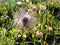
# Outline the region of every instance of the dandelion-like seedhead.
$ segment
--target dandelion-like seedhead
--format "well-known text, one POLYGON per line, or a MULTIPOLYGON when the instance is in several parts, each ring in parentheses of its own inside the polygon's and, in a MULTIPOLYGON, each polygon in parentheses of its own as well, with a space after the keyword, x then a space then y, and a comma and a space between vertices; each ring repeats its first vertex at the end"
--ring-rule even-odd
POLYGON ((15 18, 14 23, 13 25, 20 28, 20 27, 25 28, 32 29, 30 28, 34 27, 36 19, 37 18, 33 16, 33 12, 30 11, 26 12, 25 9, 20 9, 20 11, 16 14, 15 18))

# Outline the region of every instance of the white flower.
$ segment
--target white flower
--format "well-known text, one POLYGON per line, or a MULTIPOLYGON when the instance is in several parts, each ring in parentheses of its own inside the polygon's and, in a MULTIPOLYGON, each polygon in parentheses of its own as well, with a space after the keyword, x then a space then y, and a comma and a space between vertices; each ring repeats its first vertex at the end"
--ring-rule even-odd
POLYGON ((37 30, 36 35, 37 38, 40 37, 40 32, 38 31, 37 30))
POLYGON ((41 24, 38 24, 38 26, 41 26, 41 24))
POLYGON ((8 3, 6 0, 5 4, 7 5, 8 3))
POLYGON ((41 36, 43 36, 43 33, 38 31, 36 33, 36 37, 39 38, 41 36))
POLYGON ((34 9, 36 9, 36 6, 31 7, 34 9))
POLYGON ((26 0, 26 2, 29 2, 29 0, 26 0))
POLYGON ((7 31, 5 28, 2 28, 2 29, 1 33, 5 35, 7 31))
POLYGON ((22 34, 24 35, 22 36, 26 38, 27 37, 26 34, 22 34))
POLYGON ((60 29, 59 27, 58 29, 60 29))
POLYGON ((17 4, 22 4, 22 2, 18 1, 17 4))
POLYGON ((53 30, 52 27, 49 27, 49 31, 52 31, 53 30))
POLYGON ((47 27, 47 25, 44 26, 47 27))
POLYGON ((41 14, 41 10, 39 10, 39 14, 41 14))
POLYGON ((46 10, 47 8, 45 5, 41 5, 40 3, 40 10, 46 10))
POLYGON ((32 2, 30 0, 30 5, 32 5, 32 2))
POLYGON ((44 33, 40 32, 40 36, 43 36, 43 34, 44 33))
POLYGON ((6 16, 5 19, 6 19, 10 16, 6 16))
POLYGON ((34 5, 32 5, 32 10, 33 12, 36 8, 36 6, 34 5))
POLYGON ((5 16, 0 16, 3 18, 5 16))
POLYGON ((4 28, 2 28, 4 33, 6 33, 8 31, 4 28))
POLYGON ((18 36, 19 37, 21 37, 20 33, 18 36))
POLYGON ((28 8, 28 12, 33 10, 29 9, 28 8))

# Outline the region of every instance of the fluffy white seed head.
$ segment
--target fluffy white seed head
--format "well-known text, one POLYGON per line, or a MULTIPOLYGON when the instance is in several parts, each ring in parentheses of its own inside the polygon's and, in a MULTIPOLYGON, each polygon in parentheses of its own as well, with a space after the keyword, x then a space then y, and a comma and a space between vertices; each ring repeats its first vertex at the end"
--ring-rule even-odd
POLYGON ((36 17, 34 17, 32 12, 30 11, 26 12, 24 9, 20 9, 19 13, 18 11, 16 15, 15 13, 16 16, 15 17, 14 24, 13 25, 20 28, 20 27, 24 28, 24 27, 29 29, 33 28, 36 22, 34 21, 36 21, 36 17))

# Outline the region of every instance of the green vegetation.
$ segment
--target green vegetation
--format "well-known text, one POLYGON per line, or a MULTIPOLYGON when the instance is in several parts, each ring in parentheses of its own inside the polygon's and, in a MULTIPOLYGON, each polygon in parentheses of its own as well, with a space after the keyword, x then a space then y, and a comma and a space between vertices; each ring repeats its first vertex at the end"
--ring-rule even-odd
MULTIPOLYGON (((29 45, 30 42, 26 41, 26 38, 29 37, 31 41, 34 45, 41 45, 39 44, 44 45, 60 45, 60 2, 59 4, 60 1, 55 1, 57 0, 53 1, 47 1, 37 0, 25 1, 25 2, 21 0, 20 3, 18 3, 13 0, 13 2, 11 2, 11 0, 10 1, 6 0, 7 1, 0 2, 0 45, 15 45, 16 42, 15 42, 17 38, 21 36, 20 41, 20 45, 29 45), (25 8, 26 10, 27 12, 27 10, 32 8, 34 12, 34 17, 35 15, 37 19, 36 23, 37 21, 35 29, 32 29, 28 31, 26 28, 25 31, 19 32, 17 28, 18 27, 14 28, 13 24, 14 18, 15 13, 20 9, 18 8, 25 8), (29 34, 33 34, 30 36, 33 38, 30 38, 29 34), (36 31, 33 31, 34 30, 36 31)), ((24 29, 19 29, 22 30, 24 29)))

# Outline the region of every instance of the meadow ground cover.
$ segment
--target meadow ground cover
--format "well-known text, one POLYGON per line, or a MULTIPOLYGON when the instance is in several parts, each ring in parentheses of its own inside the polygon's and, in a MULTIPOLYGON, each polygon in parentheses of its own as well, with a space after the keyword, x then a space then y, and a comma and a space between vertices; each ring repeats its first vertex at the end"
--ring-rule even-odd
POLYGON ((58 0, 0 0, 0 45, 60 45, 60 1, 58 0), (23 19, 23 23, 19 21, 21 20, 23 19), (27 18, 25 18, 26 16, 27 18), (28 20, 26 19, 28 18, 28 20))

